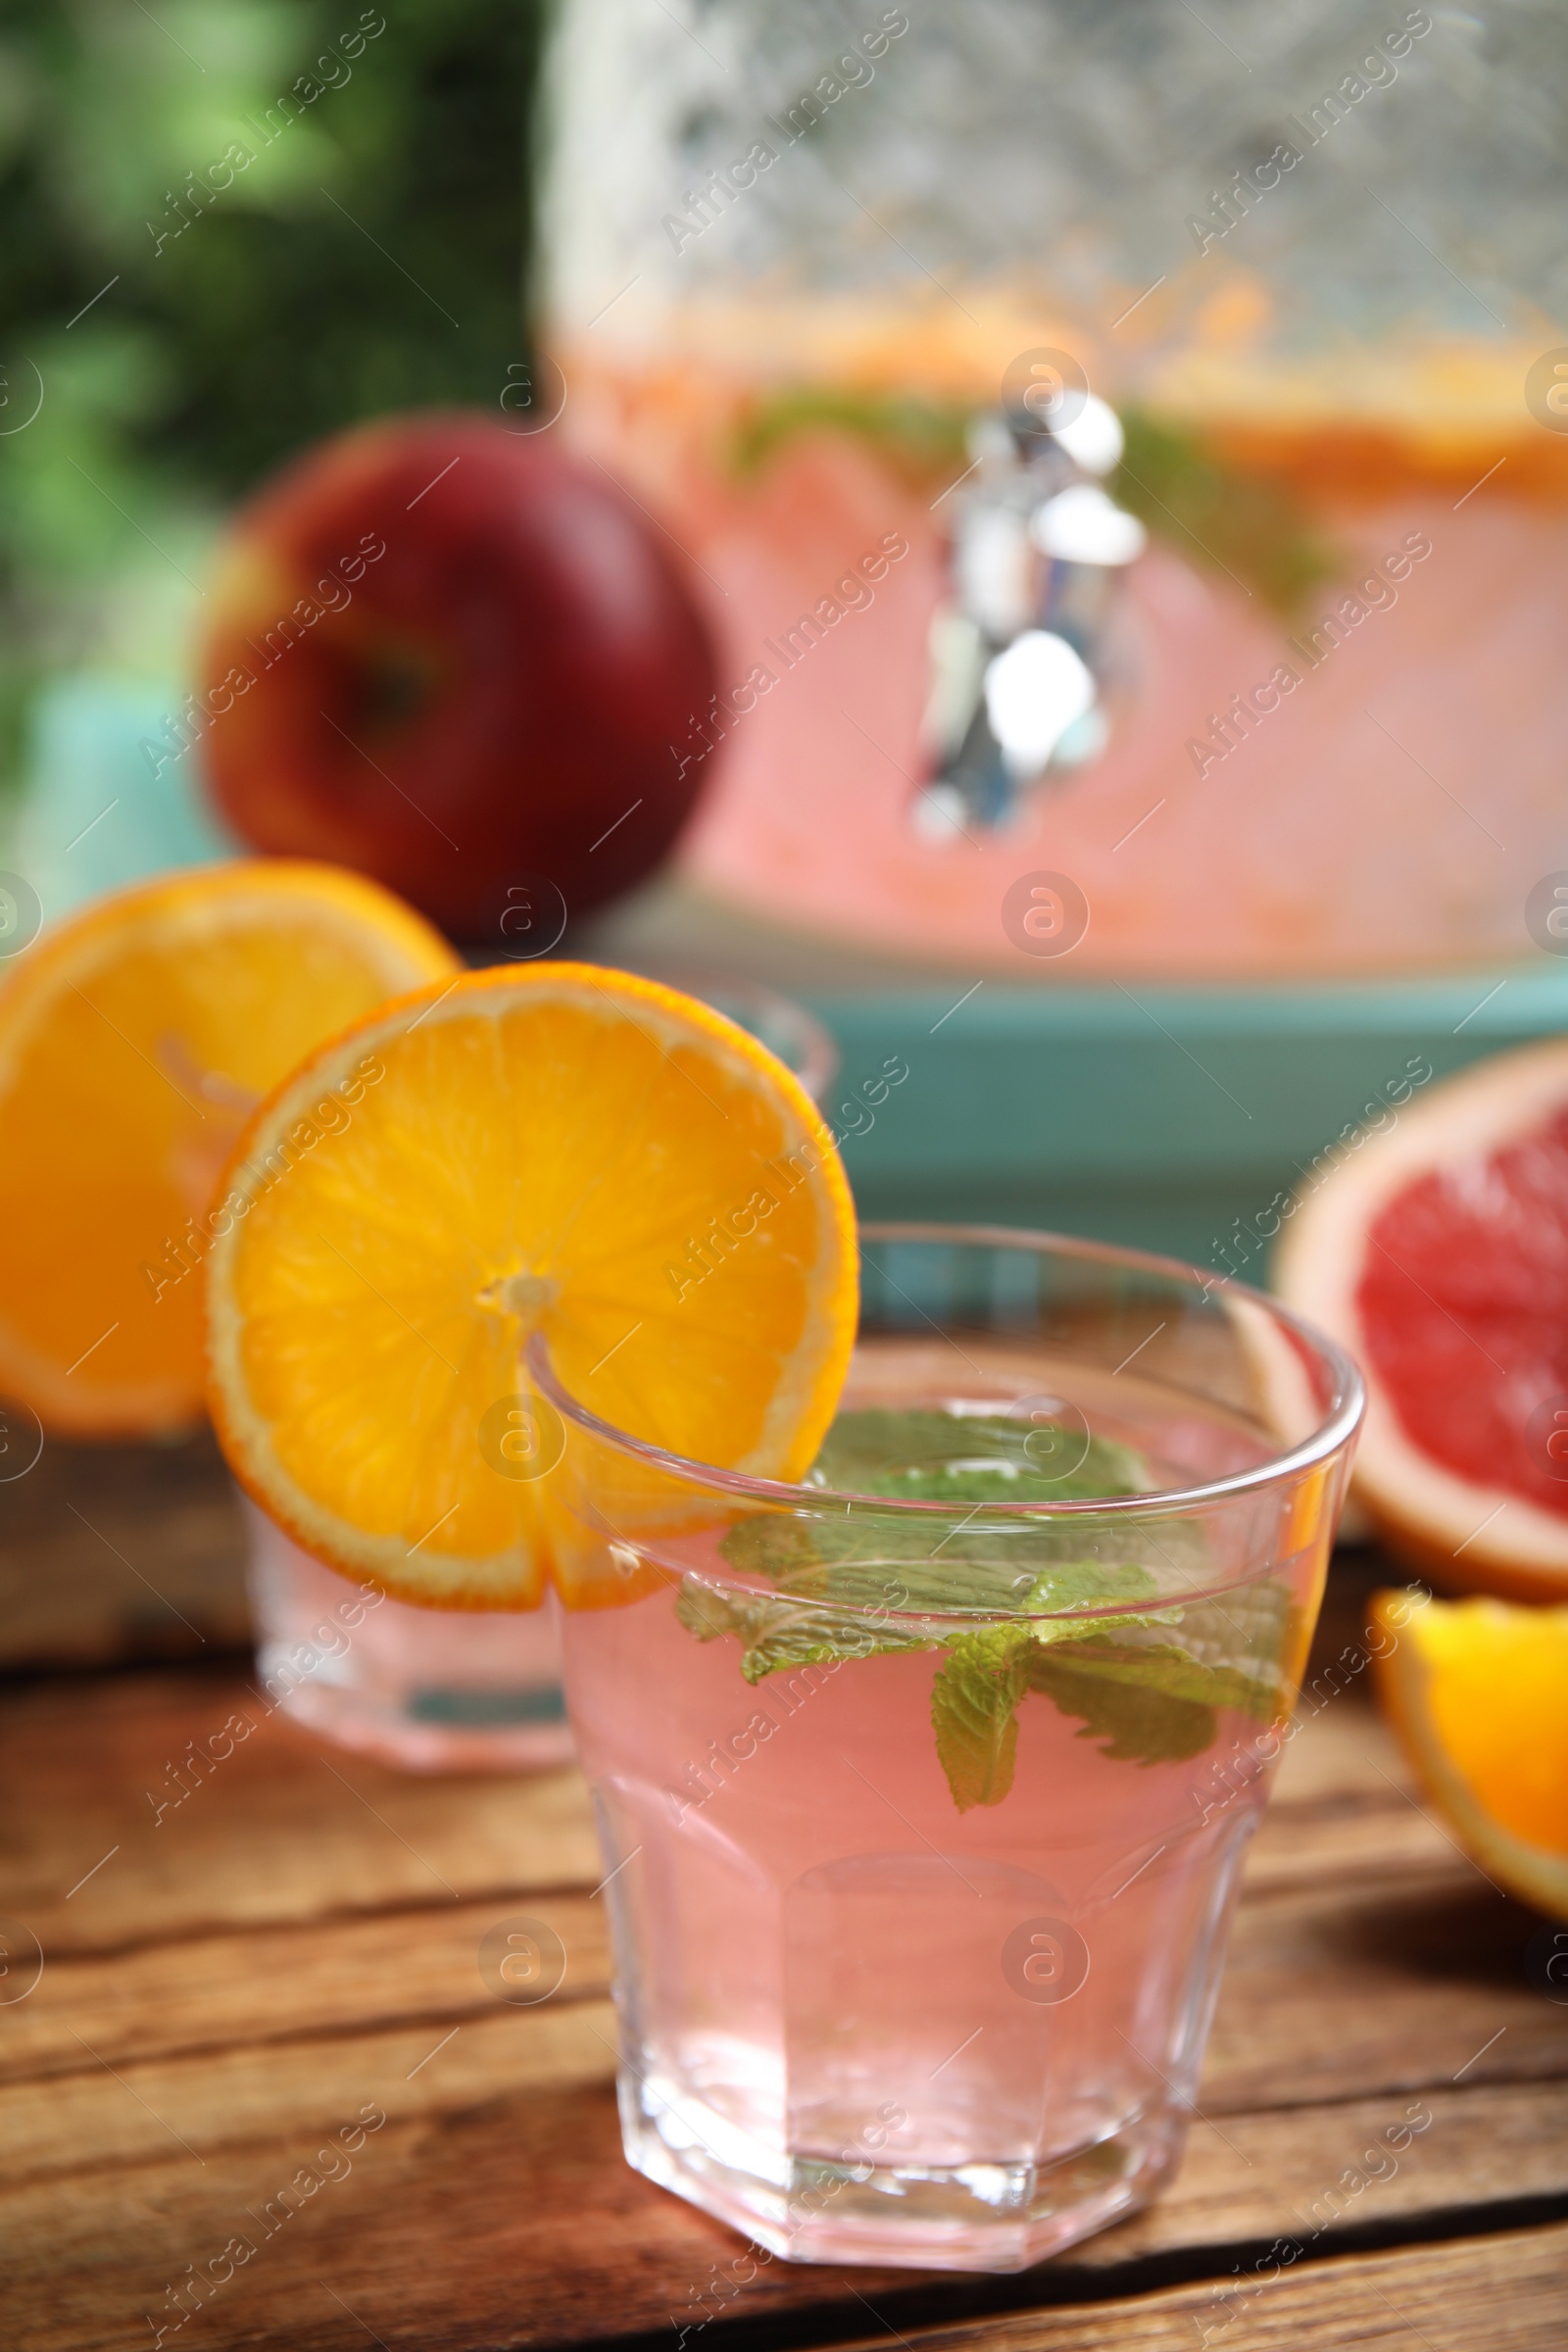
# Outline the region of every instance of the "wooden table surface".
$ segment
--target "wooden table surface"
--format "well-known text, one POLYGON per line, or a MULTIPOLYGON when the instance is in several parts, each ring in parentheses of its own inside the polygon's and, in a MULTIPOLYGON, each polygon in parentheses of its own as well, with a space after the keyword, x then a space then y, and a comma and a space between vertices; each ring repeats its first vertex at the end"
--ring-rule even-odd
POLYGON ((1355 1639, 1378 1562, 1350 1554, 1337 1567, 1310 1700, 1251 1854, 1187 2161, 1155 2207, 1031 2273, 1000 2278, 783 2265, 632 2174, 620 2159, 612 2084, 614 2034, 592 1820, 578 1776, 407 1779, 317 1743, 260 1704, 248 1683, 236 1516, 207 1441, 158 1452, 51 1448, 32 1475, 0 1490, 0 1897, 11 1975, 0 1979, 0 2344, 6 2352, 94 2352, 147 2345, 445 2352, 618 2342, 737 2352, 915 2340, 977 2352, 1182 2352, 1362 2345, 1561 2352, 1568 2339, 1568 2013, 1531 1976, 1536 1918, 1490 1886, 1424 1810, 1352 1665, 1320 1675, 1355 1639), (562 1988, 538 2009, 501 2006, 475 1966, 485 1931, 519 1914, 549 1922, 569 1955, 562 1988), (173 1806, 180 1758, 246 1710, 258 1728, 173 1806), (2 1998, 29 1977, 30 1932, 45 1961, 25 1998, 2 1998))

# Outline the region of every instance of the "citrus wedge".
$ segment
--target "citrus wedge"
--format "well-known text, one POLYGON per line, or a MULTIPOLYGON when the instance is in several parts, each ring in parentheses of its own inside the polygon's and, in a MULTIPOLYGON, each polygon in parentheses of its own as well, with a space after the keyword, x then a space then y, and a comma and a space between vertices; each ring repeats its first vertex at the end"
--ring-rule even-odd
POLYGON ((1552 1917, 1568 1922, 1568 1608, 1530 1608, 1488 1597, 1446 1603, 1402 1592, 1383 1592, 1373 1602, 1378 1625, 1392 1640, 1377 1661, 1380 1691, 1398 1738, 1430 1795, 1464 1847, 1496 1884, 1552 1917))
POLYGON ((1368 1406, 1356 1461, 1353 1491, 1391 1548, 1443 1587, 1528 1601, 1568 1602, 1568 1040, 1556 1039, 1498 1055, 1426 1088, 1298 1196, 1280 1242, 1273 1275, 1285 1301, 1355 1353, 1367 1378, 1368 1406))
MULTIPOLYGON (((474 973, 391 1005, 317 1054, 265 1103, 239 1147, 224 1187, 233 1214, 209 1257, 210 1397, 221 1443, 237 1477, 293 1538, 325 1562, 405 1601, 488 1610, 536 1606, 547 1575, 546 1478, 531 1479, 523 1345, 538 1330, 567 1390, 619 1429, 710 1464, 791 1480, 808 1468, 835 1408, 855 1336, 858 1283, 852 1198, 831 1139, 798 1081, 757 1042, 717 1013, 662 985, 595 967, 558 962, 474 973)), ((558 1570, 568 1605, 633 1595, 593 1592, 558 1570)))
POLYGON ((439 934, 381 888, 330 866, 246 859, 167 876, 113 895, 55 925, 0 971, 0 1391, 33 1409, 47 1427, 78 1436, 140 1435, 191 1423, 203 1410, 200 1265, 214 1187, 249 1111, 309 1050, 381 1002, 459 967, 439 934))

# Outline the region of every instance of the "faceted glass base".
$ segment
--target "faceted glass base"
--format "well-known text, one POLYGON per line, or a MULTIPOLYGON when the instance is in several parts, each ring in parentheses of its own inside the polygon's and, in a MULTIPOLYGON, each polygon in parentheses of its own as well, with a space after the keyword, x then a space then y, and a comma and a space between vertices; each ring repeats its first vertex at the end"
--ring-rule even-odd
MULTIPOLYGON (((416 1689, 405 1701, 397 1694, 303 1684, 286 1692, 278 1701, 282 1711, 321 1738, 394 1767, 414 1773, 510 1772, 542 1769, 570 1761, 575 1751, 564 1711, 533 1722, 504 1717, 442 1717, 424 1711, 438 1702, 445 1708, 454 1696, 445 1690, 416 1689)), ((264 1681, 277 1660, 267 1646, 258 1649, 258 1670, 264 1681)))
POLYGON ((1045 2163, 1004 2162, 942 2168, 780 2158, 716 2112, 684 2096, 677 2109, 650 2080, 640 2085, 622 2072, 620 2092, 623 2145, 629 2162, 652 2180, 719 2219, 776 2256, 797 2262, 849 2263, 998 2273, 1021 2271, 1088 2236, 1149 2201, 1176 2167, 1188 2118, 1172 2106, 1140 2114, 1091 2144, 1045 2163))

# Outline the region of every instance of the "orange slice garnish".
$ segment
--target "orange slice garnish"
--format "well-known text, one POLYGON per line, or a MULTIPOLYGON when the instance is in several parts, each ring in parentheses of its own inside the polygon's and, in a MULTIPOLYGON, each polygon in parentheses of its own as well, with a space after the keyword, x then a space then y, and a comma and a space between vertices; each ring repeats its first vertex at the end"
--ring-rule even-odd
MULTIPOLYGON (((621 1430, 705 1462, 785 1480, 804 1475, 834 1413, 855 1335, 858 1284, 852 1198, 830 1136, 797 1080, 756 1041, 709 1007, 664 986, 593 966, 549 963, 475 973, 390 1005, 318 1053, 270 1097, 242 1140, 224 1183, 235 1216, 209 1258, 210 1403, 230 1466, 257 1500, 307 1549, 344 1573, 421 1605, 489 1609, 536 1606, 547 1579, 544 1480, 524 1476, 532 1436, 521 1349, 537 1329, 568 1390, 621 1430), (349 1121, 326 1133, 315 1107, 359 1087, 349 1121)), ((559 1574, 568 1604, 604 1600, 568 1570, 559 1574)))
POLYGON ((137 1436, 191 1423, 204 1405, 200 1265, 210 1243, 213 1189, 251 1109, 311 1048, 389 998, 459 967, 452 952, 424 920, 379 887, 331 866, 257 859, 173 874, 117 893, 54 926, 0 972, 0 1392, 29 1406, 49 1428, 79 1436, 137 1436))

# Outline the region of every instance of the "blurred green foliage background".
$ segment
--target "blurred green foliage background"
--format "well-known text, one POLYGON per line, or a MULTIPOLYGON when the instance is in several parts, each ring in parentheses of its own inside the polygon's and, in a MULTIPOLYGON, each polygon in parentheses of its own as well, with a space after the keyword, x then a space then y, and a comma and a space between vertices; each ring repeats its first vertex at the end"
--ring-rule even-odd
POLYGON ((527 146, 539 50, 541 0, 0 0, 0 792, 17 780, 28 704, 42 676, 74 668, 167 675, 178 669, 199 611, 207 553, 224 506, 292 450, 369 414, 453 400, 493 407, 526 350, 527 146))

